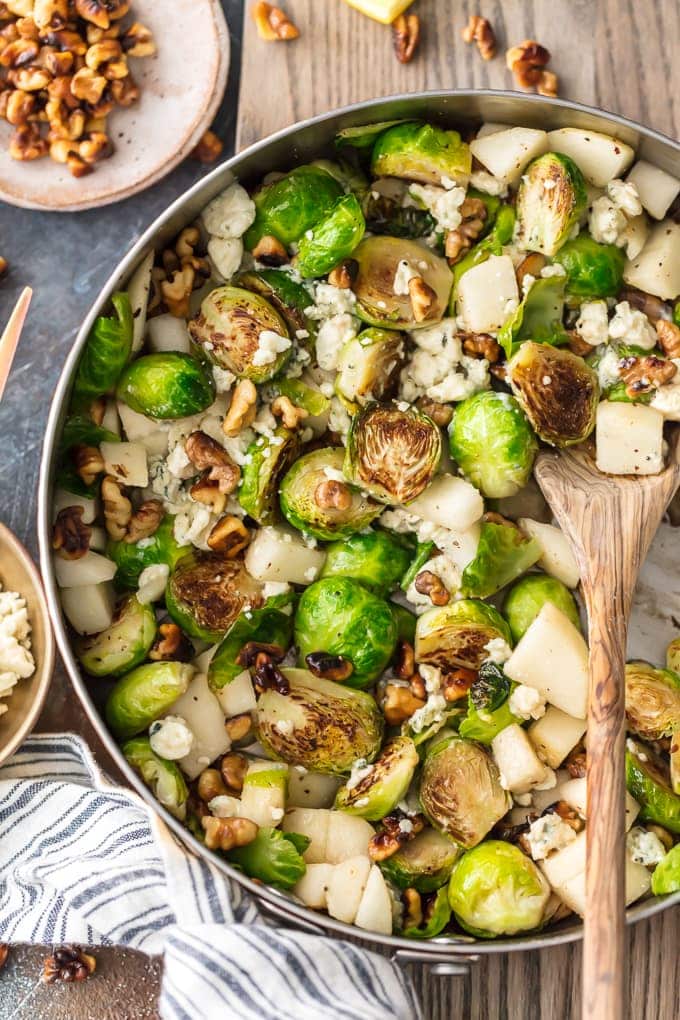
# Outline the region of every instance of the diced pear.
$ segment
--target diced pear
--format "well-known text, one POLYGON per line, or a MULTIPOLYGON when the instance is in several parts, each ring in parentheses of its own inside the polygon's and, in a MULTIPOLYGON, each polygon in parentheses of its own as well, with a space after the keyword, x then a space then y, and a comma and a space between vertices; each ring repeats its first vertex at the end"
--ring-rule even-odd
POLYGON ((190 354, 191 348, 191 342, 185 320, 169 314, 163 314, 150 319, 148 323, 148 348, 153 353, 178 352, 190 354))
POLYGON ((655 219, 662 220, 666 214, 671 204, 680 192, 680 179, 644 160, 640 160, 632 167, 626 179, 635 185, 643 207, 655 219))
POLYGON ((653 227, 644 247, 637 257, 626 262, 623 273, 624 281, 630 285, 666 300, 673 300, 680 292, 680 225, 670 220, 664 220, 653 227))
POLYGON ((292 890, 293 894, 301 900, 308 907, 319 910, 327 908, 327 898, 334 866, 326 863, 319 863, 315 864, 307 864, 305 873, 292 890))
POLYGON ((474 157, 494 176, 509 184, 517 183, 523 171, 531 160, 547 151, 548 147, 548 136, 545 131, 529 128, 503 126, 502 130, 481 132, 470 144, 470 149, 474 157))
MULTIPOLYGON (((585 831, 576 840, 563 850, 557 852, 542 863, 544 872, 554 890, 568 907, 580 916, 584 916, 586 899, 585 842, 585 831), (583 862, 580 870, 559 881, 555 881, 547 874, 550 867, 559 879, 560 861, 555 869, 554 861, 576 846, 579 846, 579 854, 583 862)), ((629 853, 626 853, 625 866, 625 895, 626 905, 629 905, 647 893, 651 885, 651 874, 646 867, 633 861, 629 853)), ((570 858, 569 863, 573 865, 575 858, 570 858)))
POLYGON ((167 714, 180 717, 184 719, 194 735, 193 745, 188 755, 177 762, 189 779, 194 779, 217 758, 226 753, 232 745, 224 726, 224 713, 217 699, 209 687, 206 674, 196 673, 193 677, 186 692, 173 704, 167 714))
POLYGON ((209 666, 219 646, 219 643, 209 647, 203 651, 193 659, 192 663, 198 672, 207 674, 209 666))
POLYGON ((548 143, 551 150, 569 156, 577 165, 587 180, 597 187, 605 187, 610 180, 621 177, 632 163, 635 154, 633 149, 621 140, 596 131, 567 127, 548 132, 548 143))
POLYGON ((263 581, 284 582, 307 585, 317 579, 323 567, 326 555, 322 549, 308 547, 299 534, 288 528, 281 526, 268 526, 259 529, 249 546, 245 558, 245 567, 253 578, 263 581))
MULTIPOLYGON (((586 818, 586 808, 587 782, 585 777, 571 779, 560 787, 560 798, 576 810, 582 817, 586 818)), ((630 793, 626 790, 625 801, 626 831, 631 828, 640 810, 640 806, 630 793)))
POLYGON ((159 429, 159 422, 135 411, 122 401, 117 401, 117 409, 125 436, 131 442, 141 441, 159 429))
POLYGON ((663 415, 659 410, 645 405, 614 401, 603 401, 598 405, 596 420, 596 466, 603 473, 641 475, 655 474, 663 470, 663 415))
POLYGON ((525 794, 536 786, 545 782, 551 775, 545 764, 538 758, 525 730, 514 722, 500 731, 492 741, 491 746, 493 756, 501 774, 504 787, 514 794, 525 794))
POLYGON ((643 249, 648 239, 650 227, 648 219, 644 212, 639 215, 628 219, 627 223, 623 230, 619 233, 619 243, 624 249, 629 260, 635 260, 643 249))
POLYGON ((108 536, 104 527, 94 526, 91 530, 89 546, 91 550, 98 552, 105 552, 108 541, 108 536))
POLYGON ((277 827, 283 818, 286 802, 286 791, 288 780, 288 767, 285 763, 268 761, 254 761, 249 764, 245 776, 240 805, 240 815, 250 819, 262 827, 277 827))
POLYGON ((60 489, 56 489, 52 502, 54 519, 62 509, 73 506, 77 506, 82 507, 83 511, 82 518, 83 523, 88 524, 93 523, 97 515, 97 506, 95 500, 60 489))
POLYGON ((257 706, 257 702, 250 673, 248 670, 244 670, 230 682, 214 693, 222 707, 225 717, 229 718, 246 713, 254 712, 257 706))
POLYGON ((552 602, 546 602, 517 645, 510 658, 504 665, 505 674, 516 682, 528 685, 542 692, 549 702, 575 718, 585 719, 587 714, 588 692, 588 648, 583 637, 571 621, 552 602))
POLYGON ((499 330, 517 306, 519 299, 518 285, 512 260, 508 255, 491 255, 487 260, 467 270, 460 279, 458 287, 457 306, 465 329, 475 333, 492 332, 499 330))
POLYGON ((517 522, 524 532, 537 541, 542 550, 542 554, 537 565, 547 573, 559 580, 569 588, 577 587, 580 577, 578 566, 564 533, 557 527, 527 518, 520 518, 517 522))
POLYGON ((60 595, 62 608, 67 619, 76 632, 82 635, 97 634, 107 629, 112 623, 115 608, 116 598, 111 581, 106 583, 67 588, 62 590, 60 595))
POLYGON ((528 729, 528 736, 536 751, 538 757, 550 767, 554 769, 558 768, 586 731, 586 721, 582 719, 576 719, 550 704, 543 716, 531 724, 528 729))
POLYGON ((559 892, 559 888, 572 879, 585 871, 586 861, 586 835, 585 830, 578 835, 576 839, 561 849, 549 855, 545 860, 541 861, 539 865, 552 887, 559 892))
POLYGON ((629 853, 627 852, 625 866, 625 893, 627 906, 639 899, 648 893, 651 887, 651 882, 652 874, 645 866, 633 860, 629 853))
POLYGON ((148 485, 149 478, 148 474, 147 453, 145 446, 140 443, 130 442, 105 442, 100 443, 100 450, 105 463, 105 472, 125 485, 144 488, 148 485))
POLYGON ((329 808, 333 805, 336 793, 341 783, 338 777, 311 772, 294 766, 290 766, 289 773, 289 783, 288 804, 292 806, 314 808, 329 808))
POLYGON ((327 895, 327 909, 330 916, 346 923, 353 923, 357 914, 372 866, 368 856, 350 857, 332 868, 327 895))
POLYGON ((329 811, 328 841, 326 849, 326 860, 330 863, 336 863, 344 861, 349 858, 368 854, 368 844, 374 834, 372 826, 363 818, 338 811, 329 811))
POLYGON ((121 432, 121 424, 117 409, 116 401, 111 397, 106 402, 101 424, 103 428, 119 436, 121 432))
POLYGON ((100 554, 89 550, 85 555, 75 560, 67 560, 58 556, 54 557, 54 568, 57 584, 62 588, 81 588, 86 586, 97 585, 112 580, 115 575, 117 568, 115 562, 100 554))
POLYGON ((151 277, 154 259, 154 253, 152 249, 144 258, 133 275, 128 286, 128 294, 132 310, 133 320, 133 338, 132 349, 134 353, 142 348, 146 327, 148 302, 151 285, 151 277))
POLYGON ((479 129, 475 138, 482 138, 492 134, 507 130, 509 125, 498 122, 485 122, 479 129))
POLYGON ((464 533, 480 520, 484 512, 483 498, 476 488, 463 478, 449 474, 443 474, 435 477, 425 491, 408 505, 407 511, 421 519, 459 533, 464 533))
POLYGON ((354 921, 356 926, 365 930, 387 935, 392 933, 393 922, 392 903, 389 891, 381 870, 377 865, 372 865, 368 878, 354 921))
POLYGON ((327 851, 329 827, 329 823, 332 812, 328 810, 294 807, 287 810, 282 821, 281 828, 285 831, 295 832, 306 836, 310 839, 310 843, 303 856, 307 864, 327 863, 327 851))

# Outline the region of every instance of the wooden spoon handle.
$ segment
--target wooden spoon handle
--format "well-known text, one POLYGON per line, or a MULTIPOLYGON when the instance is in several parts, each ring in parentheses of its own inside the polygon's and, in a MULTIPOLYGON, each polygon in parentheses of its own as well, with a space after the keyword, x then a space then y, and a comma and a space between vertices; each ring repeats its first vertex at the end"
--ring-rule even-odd
POLYGON ((32 295, 32 289, 27 287, 22 292, 0 339, 0 400, 2 398, 28 309, 32 295))

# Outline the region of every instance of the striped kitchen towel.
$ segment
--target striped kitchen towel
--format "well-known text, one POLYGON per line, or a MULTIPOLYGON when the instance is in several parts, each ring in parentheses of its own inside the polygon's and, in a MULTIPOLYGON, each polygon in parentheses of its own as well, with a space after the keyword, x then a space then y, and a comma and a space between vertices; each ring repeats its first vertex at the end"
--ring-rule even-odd
POLYGON ((252 899, 208 863, 189 854, 135 793, 113 785, 102 775, 84 741, 73 734, 32 736, 0 772, 0 942, 30 942, 44 944, 122 945, 152 954, 166 954, 159 1013, 168 1020, 420 1020, 421 1012, 411 986, 399 967, 383 957, 345 942, 268 926, 252 899))

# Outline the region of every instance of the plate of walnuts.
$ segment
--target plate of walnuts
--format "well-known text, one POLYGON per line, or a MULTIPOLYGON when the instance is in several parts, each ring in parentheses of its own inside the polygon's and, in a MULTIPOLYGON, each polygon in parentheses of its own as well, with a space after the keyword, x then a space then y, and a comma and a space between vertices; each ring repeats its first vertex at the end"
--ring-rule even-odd
POLYGON ((225 91, 229 60, 229 34, 219 0, 173 0, 171 17, 165 5, 149 0, 0 0, 0 199, 26 208, 60 211, 76 211, 115 202, 142 190, 163 177, 196 148, 212 122, 225 91))

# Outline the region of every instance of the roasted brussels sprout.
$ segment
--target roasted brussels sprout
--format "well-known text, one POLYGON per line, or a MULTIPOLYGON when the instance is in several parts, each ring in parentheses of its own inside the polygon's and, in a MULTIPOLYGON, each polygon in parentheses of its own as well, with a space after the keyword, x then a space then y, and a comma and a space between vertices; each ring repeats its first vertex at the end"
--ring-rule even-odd
POLYGON ((89 335, 79 362, 73 390, 73 404, 76 410, 87 411, 95 399, 114 390, 119 377, 130 357, 133 335, 133 316, 129 297, 126 292, 113 294, 111 301, 115 315, 110 317, 102 316, 97 318, 89 335))
POLYGON ((401 536, 384 531, 369 530, 351 536, 346 540, 336 542, 327 547, 327 554, 321 577, 346 577, 355 579, 376 595, 385 596, 397 586, 409 564, 413 554, 413 545, 401 536))
POLYGON ((262 586, 249 575, 241 560, 226 558, 217 553, 196 552, 181 559, 171 574, 166 589, 166 607, 173 620, 190 636, 214 643, 221 640, 243 610, 259 609, 263 603, 262 586))
POLYGON ((434 737, 422 767, 419 796, 422 808, 431 824, 452 838, 457 844, 466 849, 476 846, 511 807, 511 798, 501 785, 499 771, 490 755, 477 744, 451 733, 434 737))
POLYGON ((460 736, 489 746, 496 735, 509 725, 522 722, 510 710, 508 701, 513 685, 500 666, 487 659, 480 667, 478 676, 474 681, 468 693, 466 714, 459 726, 460 736))
POLYGON ((371 149, 379 136, 390 128, 396 125, 408 123, 402 119, 374 123, 368 125, 354 126, 340 130, 335 138, 335 144, 339 149, 348 146, 360 150, 371 149))
POLYGON ((278 495, 280 480, 297 457, 300 449, 300 438, 297 432, 280 426, 270 438, 260 437, 252 442, 247 451, 246 463, 242 467, 241 483, 238 492, 239 503, 246 513, 261 525, 275 524, 280 518, 278 495))
POLYGON ((568 338, 562 322, 564 298, 565 281, 563 277, 550 277, 534 281, 526 296, 498 333, 498 342, 503 348, 508 358, 512 356, 524 340, 529 340, 556 345, 565 343, 568 338))
POLYGON ((309 843, 308 838, 299 834, 281 831, 274 828, 260 828, 254 840, 245 846, 231 850, 226 855, 229 861, 250 877, 282 889, 291 889, 305 873, 306 865, 302 856, 309 843))
POLYGON ((75 645, 76 654, 82 666, 89 675, 100 677, 107 676, 120 676, 144 661, 153 643, 157 630, 155 614, 152 605, 142 605, 133 594, 124 597, 118 605, 111 626, 101 633, 78 638, 75 645))
POLYGON ((246 645, 252 642, 276 646, 287 652, 292 641, 293 625, 292 607, 293 601, 292 596, 276 597, 268 600, 262 608, 244 611, 239 615, 219 645, 208 667, 208 682, 211 689, 216 692, 220 691, 234 680, 244 669, 244 664, 238 661, 240 654, 246 645))
POLYGON ((493 606, 473 599, 463 599, 439 608, 429 610, 419 617, 416 630, 416 642, 415 649, 416 661, 439 667, 446 672, 458 666, 477 669, 489 655, 487 644, 500 638, 509 645, 511 641, 511 634, 507 623, 493 606))
POLYGON ((404 797, 409 787, 419 760, 418 752, 412 740, 405 735, 394 738, 385 745, 372 765, 366 766, 365 773, 358 781, 349 781, 337 791, 334 808, 363 817, 370 821, 378 821, 390 813, 404 797))
POLYGON ((514 642, 518 642, 547 601, 553 603, 580 630, 580 620, 577 604, 571 591, 558 579, 545 574, 536 573, 528 575, 516 582, 508 592, 503 605, 503 613, 509 625, 514 642))
POLYGON ((306 411, 313 418, 319 418, 328 413, 331 405, 330 399, 325 396, 320 390, 297 378, 282 377, 272 382, 272 388, 279 394, 288 397, 292 403, 306 411))
POLYGON ((194 342, 210 362, 233 373, 240 378, 248 378, 257 383, 265 382, 275 377, 283 368, 291 356, 292 346, 284 319, 274 307, 258 294, 240 287, 224 286, 211 291, 203 300, 200 311, 189 323, 189 331, 194 342), (274 342, 263 348, 263 337, 274 342))
POLYGON ((135 736, 145 730, 154 721, 166 713, 180 696, 186 692, 195 669, 191 665, 173 661, 161 661, 139 666, 118 680, 108 697, 105 708, 106 721, 119 741, 135 736))
POLYGON ((553 256, 567 240, 571 231, 587 208, 588 199, 584 178, 576 164, 566 155, 550 152, 533 160, 525 170, 518 190, 516 208, 518 221, 517 242, 523 248, 553 256))
POLYGON ((360 242, 365 232, 365 223, 361 206, 355 195, 349 194, 338 200, 328 214, 305 233, 300 240, 294 265, 298 272, 305 278, 321 277, 329 272, 340 262, 351 254, 360 242))
POLYGON ((116 442, 120 440, 116 434, 100 426, 95 425, 90 418, 77 415, 68 418, 64 425, 58 451, 57 484, 68 492, 91 498, 97 495, 102 476, 97 477, 92 483, 86 485, 78 472, 73 458, 74 448, 80 445, 98 447, 101 442, 116 442))
POLYGON ((389 603, 394 618, 397 629, 397 640, 406 641, 413 646, 415 639, 415 634, 417 618, 415 614, 403 606, 393 602, 389 603))
POLYGON ((165 563, 172 570, 182 557, 186 556, 190 551, 189 546, 180 546, 174 538, 174 516, 165 515, 154 535, 135 543, 109 540, 106 551, 107 556, 118 566, 115 578, 116 585, 122 588, 136 588, 141 572, 148 566, 165 563))
POLYGON ((617 295, 622 288, 625 259, 623 249, 611 244, 599 244, 586 232, 581 232, 577 237, 566 242, 555 256, 555 261, 563 266, 567 274, 567 289, 570 294, 590 299, 603 298, 617 295))
POLYGON ((644 740, 657 741, 670 736, 676 731, 680 737, 680 675, 671 670, 656 668, 644 661, 630 661, 625 668, 625 696, 627 724, 630 729, 644 740))
POLYGON ((352 254, 358 265, 358 272, 352 287, 357 299, 356 314, 370 325, 391 329, 415 329, 432 325, 443 317, 447 309, 453 278, 446 260, 413 241, 383 236, 371 236, 364 239, 352 254), (401 261, 406 261, 417 269, 424 282, 434 293, 433 303, 425 319, 416 320, 409 295, 394 295, 394 280, 401 261))
POLYGON ((319 539, 330 541, 347 537, 367 527, 381 511, 381 506, 341 481, 343 465, 343 453, 341 449, 329 447, 311 452, 301 457, 285 475, 280 487, 280 503, 283 514, 294 527, 319 539), (328 498, 325 490, 331 482, 343 487, 338 498, 328 498), (342 504, 334 506, 333 502, 342 504))
POLYGON ((424 939, 434 938, 442 932, 450 922, 451 912, 447 888, 443 887, 436 892, 427 897, 422 905, 422 917, 419 923, 407 923, 402 930, 402 934, 407 938, 424 939))
POLYGON ((315 166, 307 165, 298 167, 283 177, 264 187, 254 195, 257 212, 255 220, 244 236, 245 247, 251 251, 265 234, 274 236, 285 246, 297 241, 311 228, 328 214, 336 201, 342 196, 343 190, 339 183, 325 170, 315 166))
POLYGON ((351 161, 340 157, 334 160, 324 159, 315 159, 310 165, 321 168, 331 175, 341 186, 346 194, 352 192, 362 198, 369 186, 369 181, 362 169, 357 165, 356 161, 351 161))
POLYGON ((667 772, 657 760, 649 747, 640 745, 629 739, 626 751, 626 785, 629 792, 641 806, 639 820, 652 822, 662 826, 675 834, 680 836, 680 795, 675 794, 669 784, 667 772))
POLYGON ((284 318, 291 336, 300 331, 305 331, 313 338, 316 333, 316 322, 308 318, 305 313, 312 303, 312 298, 306 286, 293 278, 290 273, 279 269, 263 269, 244 273, 238 278, 238 286, 259 294, 284 318))
POLYGON ((676 673, 680 673, 680 638, 674 638, 668 646, 666 654, 666 668, 675 672, 676 673))
POLYGON ((148 736, 137 736, 125 742, 121 749, 127 761, 141 776, 145 783, 152 791, 159 803, 180 820, 184 820, 186 816, 186 808, 189 792, 181 771, 175 762, 160 757, 152 751, 148 736))
POLYGON ((352 673, 344 682, 348 687, 367 688, 383 671, 394 653, 397 637, 396 623, 389 604, 368 591, 357 581, 348 577, 329 577, 312 583, 302 594, 295 617, 295 642, 302 662, 310 653, 323 652, 331 656, 341 656, 353 665, 352 673))
POLYGON ((676 844, 656 867, 652 876, 651 887, 653 894, 657 896, 680 892, 680 844, 676 844))
POLYGON ((449 901, 457 921, 463 929, 478 937, 489 938, 534 930, 542 925, 545 909, 551 894, 550 886, 536 864, 517 847, 504 841, 490 840, 466 853, 454 866, 449 885, 449 901))
POLYGON ((474 558, 465 568, 462 575, 462 591, 467 596, 483 598, 491 596, 524 573, 537 562, 541 555, 541 548, 536 540, 528 536, 518 527, 509 522, 502 524, 486 521, 482 523, 477 551, 474 558))
POLYGON ((166 352, 142 356, 129 364, 120 377, 117 388, 117 396, 135 411, 151 418, 165 420, 186 417, 205 410, 215 399, 215 387, 212 377, 195 358, 181 352, 166 352))
POLYGON ((395 854, 380 863, 381 870, 387 879, 401 889, 413 888, 422 893, 428 893, 440 888, 448 881, 454 864, 461 854, 461 850, 449 837, 435 829, 427 827, 395 854))
POLYGON ((469 148, 462 140, 457 131, 440 129, 432 125, 411 122, 393 126, 378 136, 373 147, 371 159, 371 170, 374 176, 396 177, 438 186, 451 186, 450 182, 467 183, 471 170, 471 156, 469 148))
POLYGON ((405 352, 403 337, 397 331, 369 328, 345 343, 340 352, 336 382, 336 393, 355 410, 356 406, 383 399, 393 390, 403 363, 405 352))
POLYGON ((372 234, 409 239, 425 237, 431 234, 436 226, 436 222, 428 211, 412 206, 404 206, 398 198, 375 190, 367 190, 363 202, 363 207, 367 230, 372 234))
POLYGON ((566 447, 584 441, 594 429, 599 393, 598 376, 583 360, 569 351, 526 340, 508 364, 508 379, 514 393, 537 434, 545 442, 556 447, 566 447))
POLYGON ((450 450, 452 456, 468 479, 487 497, 504 498, 514 495, 525 485, 531 473, 538 446, 533 432, 518 402, 510 395, 489 390, 472 396, 461 402, 456 408, 450 428, 450 450))
POLYGON ((375 701, 370 695, 314 676, 305 669, 283 669, 290 689, 286 695, 272 688, 265 691, 257 702, 257 728, 258 738, 267 752, 276 758, 324 774, 337 775, 348 774, 357 758, 365 758, 368 763, 374 760, 380 749, 384 721, 375 701))
POLYGON ((440 430, 430 418, 413 407, 402 411, 396 406, 370 404, 353 417, 347 441, 344 469, 349 480, 381 501, 387 503, 408 503, 421 494, 434 477, 440 462, 442 446, 440 430))

